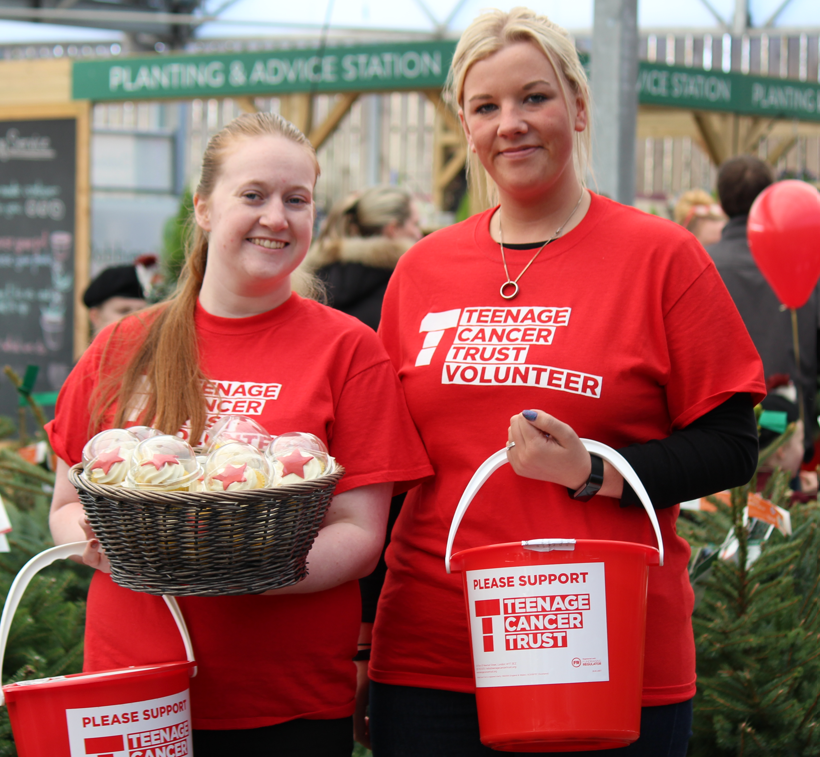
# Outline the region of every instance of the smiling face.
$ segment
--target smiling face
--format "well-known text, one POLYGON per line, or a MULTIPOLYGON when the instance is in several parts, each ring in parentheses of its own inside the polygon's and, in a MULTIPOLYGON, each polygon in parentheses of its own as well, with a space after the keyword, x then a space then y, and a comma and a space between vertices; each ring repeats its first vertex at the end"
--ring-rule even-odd
POLYGON ((211 195, 206 198, 196 195, 194 199, 196 223, 208 234, 208 259, 200 297, 203 302, 248 298, 262 299, 275 308, 290 295, 290 275, 303 259, 310 245, 314 214, 313 195, 316 173, 313 157, 306 148, 284 137, 268 135, 238 139, 222 158, 220 171, 211 195))
POLYGON ((531 42, 516 42, 473 64, 464 78, 463 101, 460 115, 469 146, 497 185, 502 198, 530 200, 554 193, 569 192, 576 196, 581 187, 573 165, 574 135, 587 127, 587 113, 582 97, 573 97, 570 83, 561 80, 544 53, 531 42), (562 82, 571 101, 566 102, 561 86, 562 82))

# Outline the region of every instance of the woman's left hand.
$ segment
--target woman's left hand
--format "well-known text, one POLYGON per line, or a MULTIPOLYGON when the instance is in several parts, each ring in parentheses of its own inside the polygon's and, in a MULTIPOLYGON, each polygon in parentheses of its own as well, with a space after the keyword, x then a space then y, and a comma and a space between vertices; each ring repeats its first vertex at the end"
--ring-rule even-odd
POLYGON ((520 476, 559 484, 574 490, 581 487, 590 475, 591 465, 589 453, 572 427, 541 410, 527 410, 511 418, 508 433, 508 458, 515 472, 520 476), (509 442, 515 442, 514 446, 509 447, 509 442))

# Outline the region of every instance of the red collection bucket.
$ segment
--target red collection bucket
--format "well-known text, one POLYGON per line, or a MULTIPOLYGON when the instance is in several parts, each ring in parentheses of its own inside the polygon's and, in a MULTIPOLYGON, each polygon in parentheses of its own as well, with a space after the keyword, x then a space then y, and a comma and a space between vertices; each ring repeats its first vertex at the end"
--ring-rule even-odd
MULTIPOLYGON (((196 672, 190 640, 182 615, 173 597, 164 597, 183 638, 188 659, 184 661, 19 682, 3 686, 0 702, 7 705, 19 757, 146 757, 150 755, 181 757, 192 754, 189 680, 196 672)), ((0 621, 0 672, 12 619, 25 588, 36 573, 56 560, 82 554, 86 542, 79 542, 55 547, 36 556, 23 567, 10 588, 0 621)))
POLYGON ((663 546, 657 519, 643 485, 624 458, 606 445, 583 439, 586 449, 610 462, 637 493, 654 527, 659 547, 617 541, 573 539, 540 539, 472 548, 450 556, 457 529, 473 497, 492 473, 507 462, 506 449, 493 454, 475 473, 460 500, 451 525, 445 557, 446 567, 462 571, 474 667, 481 742, 499 751, 550 752, 605 749, 626 746, 639 737, 643 672, 648 566, 663 565, 663 546))

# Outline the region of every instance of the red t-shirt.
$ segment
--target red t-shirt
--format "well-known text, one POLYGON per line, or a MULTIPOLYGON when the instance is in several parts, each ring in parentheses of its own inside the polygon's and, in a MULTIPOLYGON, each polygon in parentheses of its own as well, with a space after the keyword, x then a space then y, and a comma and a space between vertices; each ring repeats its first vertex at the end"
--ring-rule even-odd
MULTIPOLYGON (((274 311, 243 319, 220 319, 197 307, 196 323, 203 369, 210 380, 204 389, 209 405, 209 424, 223 414, 250 415, 272 434, 294 431, 311 432, 326 442, 332 455, 347 469, 336 493, 375 483, 416 480, 430 475, 432 471, 406 407, 394 369, 373 331, 351 317, 295 295, 274 311)), ((260 727, 298 718, 334 718, 350 716, 354 706, 356 641, 360 623, 359 589, 356 580, 324 592, 289 596, 182 597, 178 600, 190 631, 199 671, 191 687, 193 724, 197 729, 227 729, 260 727)), ((118 587, 107 574, 96 572, 89 592, 85 644, 85 670, 98 670, 185 659, 180 636, 162 599, 118 587)), ((102 352, 110 330, 98 337, 73 370, 61 391, 49 435, 56 454, 71 465, 79 461, 87 437, 89 398, 98 379, 102 352)), ((138 316, 121 323, 119 344, 133 344, 145 328, 138 316)))
MULTIPOLYGON (((594 195, 589 212, 577 227, 545 248, 521 279, 519 296, 507 302, 498 293, 505 278, 499 246, 488 233, 492 209, 423 239, 400 260, 384 301, 380 333, 402 381, 409 407, 436 470, 436 476, 410 492, 395 529, 387 558, 389 570, 376 617, 371 677, 380 682, 467 692, 475 691, 460 574, 446 575, 443 556, 449 527, 459 498, 478 465, 505 445, 510 416, 537 407, 570 424, 581 437, 594 439, 616 448, 668 436, 673 429, 684 427, 737 392, 750 392, 759 400, 765 393, 761 364, 745 328, 711 260, 690 234, 672 223, 594 195)), ((617 500, 599 496, 585 504, 569 499, 566 488, 519 477, 506 465, 482 487, 460 526, 453 550, 537 538, 599 538, 655 544, 654 532, 642 508, 621 508, 617 500)), ((644 692, 644 705, 673 703, 689 699, 695 693, 695 653, 690 618, 694 601, 687 574, 689 547, 674 531, 679 507, 657 511, 666 549, 666 566, 650 569, 644 692)), ((506 250, 513 279, 533 256, 534 250, 506 250)))

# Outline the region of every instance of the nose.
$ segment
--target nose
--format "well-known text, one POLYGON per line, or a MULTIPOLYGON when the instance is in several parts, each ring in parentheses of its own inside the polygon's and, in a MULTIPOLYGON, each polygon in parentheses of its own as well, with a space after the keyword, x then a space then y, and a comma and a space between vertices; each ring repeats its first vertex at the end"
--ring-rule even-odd
POLYGON ((519 135, 527 131, 527 124, 522 111, 516 104, 507 102, 502 102, 499 109, 498 134, 505 137, 519 135))
POLYGON ((287 227, 287 220, 284 203, 281 198, 271 197, 264 207, 260 219, 260 223, 264 226, 273 230, 280 230, 287 227))

